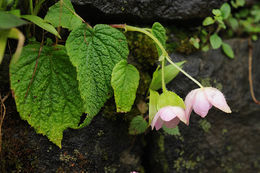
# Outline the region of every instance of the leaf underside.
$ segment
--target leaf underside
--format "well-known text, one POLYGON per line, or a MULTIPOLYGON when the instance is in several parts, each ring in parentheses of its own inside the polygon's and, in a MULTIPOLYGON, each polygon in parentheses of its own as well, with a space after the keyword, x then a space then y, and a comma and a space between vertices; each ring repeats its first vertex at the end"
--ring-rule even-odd
MULTIPOLYGON (((156 22, 155 22, 152 27, 152 33, 160 42, 165 49, 166 47, 166 39, 167 39, 166 35, 166 31, 165 29, 160 23, 156 22)), ((159 48, 156 43, 156 47, 158 52, 159 57, 160 57, 162 53, 160 48, 159 48)))
POLYGON ((88 28, 84 23, 71 32, 66 42, 66 46, 70 59, 72 63, 77 69, 77 78, 79 82, 79 88, 81 96, 84 101, 84 108, 85 112, 92 116, 96 115, 104 104, 108 98, 112 97, 111 77, 112 71, 114 67, 119 61, 123 59, 127 59, 128 53, 129 53, 126 39, 124 35, 118 30, 107 25, 100 24, 95 26, 94 28, 88 28))
POLYGON ((68 128, 77 128, 83 111, 82 101, 78 89, 78 83, 76 79, 76 69, 72 65, 67 54, 64 46, 58 46, 52 47, 48 46, 44 46, 40 52, 40 57, 39 54, 40 44, 34 43, 36 44, 31 44, 24 47, 21 56, 17 62, 10 65, 10 70, 11 88, 14 92, 17 109, 22 119, 27 120, 30 125, 35 128, 36 132, 47 136, 52 142, 61 147, 61 142, 63 135, 63 131, 68 128))

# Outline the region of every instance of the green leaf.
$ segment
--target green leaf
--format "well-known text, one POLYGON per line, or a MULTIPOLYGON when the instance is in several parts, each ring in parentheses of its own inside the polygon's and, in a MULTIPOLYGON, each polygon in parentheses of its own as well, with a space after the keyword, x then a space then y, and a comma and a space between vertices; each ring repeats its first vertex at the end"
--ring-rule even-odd
POLYGON ((61 38, 56 29, 50 24, 46 22, 41 18, 37 16, 31 15, 22 15, 22 19, 23 18, 30 21, 43 29, 53 34, 59 38, 61 38))
POLYGON ((229 44, 227 44, 223 42, 222 45, 222 49, 227 56, 232 59, 234 58, 234 53, 232 49, 229 44))
POLYGON ((104 104, 108 98, 112 97, 111 77, 112 71, 114 67, 117 63, 123 59, 127 59, 129 53, 126 39, 124 35, 118 30, 107 25, 100 24, 95 26, 94 28, 89 28, 84 24, 71 31, 66 43, 66 47, 69 56, 72 63, 77 69, 77 78, 79 81, 79 89, 82 97, 84 101, 85 108, 85 112, 92 116, 96 115, 104 104))
POLYGON ((49 10, 46 15, 44 19, 46 21, 50 23, 55 27, 61 26, 70 30, 72 30, 80 25, 81 25, 82 21, 74 14, 75 12, 70 0, 61 0, 49 8, 49 10))
POLYGON ((232 29, 235 31, 239 28, 239 24, 237 20, 238 19, 236 19, 232 17, 228 19, 228 21, 232 29))
POLYGON ((17 109, 22 119, 26 120, 31 126, 35 128, 36 132, 47 136, 52 142, 61 147, 61 142, 63 135, 63 131, 68 128, 78 128, 78 124, 83 111, 82 102, 78 88, 78 83, 76 79, 76 70, 72 65, 67 54, 64 46, 58 46, 54 47, 44 46, 41 50, 39 42, 38 44, 30 44, 24 47, 20 59, 15 63, 11 63, 10 68, 11 88, 14 93, 17 109))
POLYGON ((215 23, 215 20, 211 17, 206 17, 203 21, 202 25, 205 26, 211 25, 211 24, 215 23))
POLYGON ((178 126, 177 126, 174 128, 167 128, 164 124, 163 127, 164 132, 165 132, 170 135, 179 136, 181 136, 178 126))
POLYGON ((9 14, 5 12, 1 11, 0 12, 0 29, 9 29, 15 27, 21 26, 22 25, 27 24, 27 22, 23 20, 12 14, 9 14))
POLYGON ((207 45, 203 46, 201 50, 205 52, 207 52, 209 49, 209 44, 205 44, 207 45))
POLYGON ((111 84, 114 90, 115 101, 116 103, 117 108, 117 112, 128 112, 130 111, 135 99, 136 95, 136 91, 138 87, 140 78, 138 70, 132 65, 128 64, 126 60, 121 60, 120 62, 116 64, 112 72, 111 84))
POLYGON ((256 35, 252 35, 251 38, 253 41, 257 41, 258 40, 258 36, 256 35))
POLYGON ((210 36, 210 43, 213 49, 218 49, 222 44, 222 40, 216 33, 210 36))
POLYGON ((9 31, 10 30, 0 30, 0 65, 2 61, 2 58, 3 60, 5 50, 8 37, 9 31))
POLYGON ((222 13, 221 12, 219 9, 213 9, 212 12, 215 16, 221 16, 222 13))
MULTIPOLYGON (((179 71, 179 70, 174 67, 174 66, 170 64, 170 65, 165 66, 164 72, 165 74, 164 73, 165 80, 165 84, 167 84, 171 81, 178 75, 179 71)), ((158 67, 157 69, 153 74, 153 78, 150 85, 150 89, 155 90, 157 90, 161 88, 162 86, 162 74, 161 76, 162 70, 160 70, 162 69, 158 70, 158 67)), ((182 66, 185 62, 186 61, 182 61, 174 64, 178 65, 176 66, 182 67, 182 66)))
MULTIPOLYGON (((160 23, 156 22, 155 22, 152 27, 152 34, 157 38, 164 48, 166 48, 166 39, 167 39, 166 35, 166 31, 165 29, 160 23)), ((160 48, 159 48, 156 43, 157 50, 158 52, 158 56, 160 57, 162 53, 160 48)))
POLYGON ((221 7, 220 9, 222 14, 223 19, 226 19, 230 16, 231 12, 231 8, 229 4, 228 3, 224 3, 221 7))
POLYGON ((154 117, 158 111, 157 107, 157 103, 159 98, 159 93, 155 91, 150 89, 149 105, 149 125, 151 124, 154 117))
POLYGON ((166 106, 178 106, 184 108, 185 108, 185 105, 183 99, 180 97, 175 93, 170 91, 167 91, 163 93, 159 96, 157 107, 157 111, 158 110, 166 106))
POLYGON ((189 40, 192 45, 197 49, 199 49, 200 46, 199 43, 200 40, 197 38, 191 37, 190 40, 189 40))
POLYGON ((145 132, 148 126, 148 124, 144 119, 142 116, 137 116, 133 118, 130 124, 129 129, 129 134, 131 135, 135 135, 140 134, 145 132))

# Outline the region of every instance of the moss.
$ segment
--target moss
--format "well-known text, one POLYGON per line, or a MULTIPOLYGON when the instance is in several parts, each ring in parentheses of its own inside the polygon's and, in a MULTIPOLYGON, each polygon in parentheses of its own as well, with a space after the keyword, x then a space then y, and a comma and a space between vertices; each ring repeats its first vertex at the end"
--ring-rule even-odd
POLYGON ((74 162, 78 159, 76 158, 73 156, 72 156, 65 152, 66 153, 60 153, 60 157, 59 158, 60 160, 66 162, 64 163, 68 163, 72 161, 73 162, 74 162))
POLYGON ((155 66, 158 60, 158 55, 156 47, 152 39, 151 39, 147 36, 141 33, 133 32, 127 32, 126 35, 128 42, 129 47, 131 54, 133 57, 133 61, 137 63, 138 66, 141 66, 142 69, 147 70, 151 69, 151 67, 155 66))
POLYGON ((164 136, 162 135, 160 135, 158 140, 157 143, 161 152, 164 152, 165 151, 164 142, 164 136))
POLYGON ((210 121, 209 123, 207 120, 203 119, 199 121, 199 123, 200 127, 205 131, 203 132, 207 132, 205 133, 209 132, 209 130, 211 127, 210 121))
POLYGON ((117 171, 117 167, 112 165, 110 166, 105 166, 104 168, 104 172, 107 173, 116 173, 117 171))
POLYGON ((183 157, 179 157, 178 159, 174 161, 174 168, 175 168, 177 172, 182 172, 182 169, 190 170, 194 170, 197 164, 197 162, 192 160, 184 160, 184 158, 183 157))
POLYGON ((200 79, 202 85, 206 87, 214 87, 220 90, 222 90, 223 87, 221 83, 217 82, 216 79, 212 81, 212 79, 210 78, 204 78, 200 79))
POLYGON ((99 130, 97 134, 98 137, 100 137, 104 135, 104 131, 103 130, 99 130))

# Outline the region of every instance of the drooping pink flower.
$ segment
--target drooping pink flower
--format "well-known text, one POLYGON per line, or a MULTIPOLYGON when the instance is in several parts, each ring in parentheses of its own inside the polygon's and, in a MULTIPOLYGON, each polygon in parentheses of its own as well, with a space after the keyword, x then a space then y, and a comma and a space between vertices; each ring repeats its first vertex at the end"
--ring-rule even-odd
POLYGON ((151 124, 152 130, 155 126, 156 130, 158 130, 165 124, 166 127, 169 128, 173 128, 177 126, 180 121, 182 121, 185 123, 187 123, 185 115, 185 112, 183 108, 175 106, 168 106, 161 108, 156 114, 151 124))
POLYGON ((206 88, 201 88, 193 90, 186 96, 185 101, 186 108, 185 110, 186 120, 189 124, 189 120, 192 109, 194 110, 194 112, 204 118, 207 114, 212 105, 221 110, 227 113, 231 113, 231 110, 227 103, 225 98, 223 94, 218 89, 210 87, 204 87, 206 88))

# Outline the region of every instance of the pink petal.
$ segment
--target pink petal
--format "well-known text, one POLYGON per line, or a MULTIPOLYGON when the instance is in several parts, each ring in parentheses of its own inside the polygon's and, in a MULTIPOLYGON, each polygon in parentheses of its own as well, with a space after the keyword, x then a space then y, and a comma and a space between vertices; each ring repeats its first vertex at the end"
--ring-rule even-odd
POLYGON ((177 110, 176 107, 171 106, 168 106, 164 107, 159 110, 161 119, 164 121, 171 121, 173 119, 177 116, 175 111, 177 110))
POLYGON ((227 103, 225 98, 223 94, 218 89, 210 87, 207 87, 206 89, 205 87, 205 91, 208 101, 217 108, 227 113, 231 113, 231 110, 227 103))
POLYGON ((155 125, 156 130, 160 130, 158 129, 162 128, 164 121, 159 117, 156 122, 155 125))
POLYGON ((179 124, 180 120, 177 116, 176 118, 175 118, 170 121, 164 123, 167 128, 174 128, 179 124))
POLYGON ((212 106, 208 100, 205 93, 204 92, 204 88, 202 89, 198 89, 200 90, 196 93, 194 102, 193 106, 194 112, 195 112, 199 115, 204 118, 207 114, 209 110, 212 106))
POLYGON ((188 123, 186 123, 188 126, 189 122, 190 115, 192 111, 192 107, 194 103, 195 99, 195 94, 196 96, 197 91, 199 91, 199 89, 194 89, 196 90, 191 90, 193 91, 189 92, 185 99, 185 106, 186 106, 185 110, 186 122, 188 123))
POLYGON ((162 126, 163 122, 161 118, 160 117, 160 112, 158 111, 154 117, 152 122, 151 124, 152 130, 153 130, 155 126, 157 131, 158 129, 158 127, 162 126))

